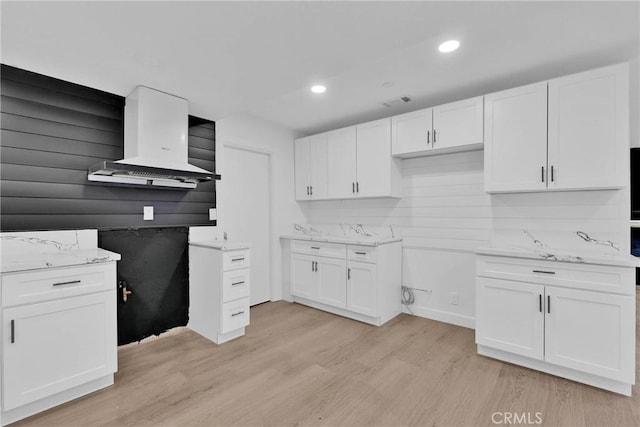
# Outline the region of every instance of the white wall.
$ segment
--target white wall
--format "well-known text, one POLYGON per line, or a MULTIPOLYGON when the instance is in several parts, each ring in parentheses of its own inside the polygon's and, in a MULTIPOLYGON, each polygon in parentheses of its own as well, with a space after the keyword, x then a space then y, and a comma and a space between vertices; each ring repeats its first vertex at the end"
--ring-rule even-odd
POLYGON ((225 210, 225 192, 234 190, 224 188, 224 172, 226 168, 243 167, 243 165, 226 164, 224 156, 224 146, 230 145, 243 147, 270 154, 271 186, 270 196, 271 212, 271 257, 270 266, 271 300, 277 300, 282 298, 282 290, 281 251, 279 236, 290 232, 293 223, 305 221, 294 195, 294 154, 293 150, 295 134, 289 130, 247 115, 238 115, 216 121, 216 171, 221 174, 222 180, 217 183, 217 205, 218 215, 217 232, 220 239, 225 227, 225 218, 234 214, 225 210))
POLYGON ((573 251, 611 254, 612 248, 606 246, 587 244, 576 236, 576 231, 585 231, 592 237, 601 240, 614 240, 622 253, 629 253, 628 234, 629 190, 511 194, 488 195, 483 188, 483 150, 404 160, 402 170, 402 199, 382 199, 308 202, 302 203, 307 223, 360 223, 373 226, 393 226, 397 235, 403 237, 403 284, 422 290, 415 292, 416 302, 411 308, 414 314, 473 328, 475 315, 475 249, 482 246, 516 244, 529 245, 530 240, 523 230, 548 244, 550 248, 566 253, 573 251), (451 305, 452 293, 458 293, 459 305, 451 305))

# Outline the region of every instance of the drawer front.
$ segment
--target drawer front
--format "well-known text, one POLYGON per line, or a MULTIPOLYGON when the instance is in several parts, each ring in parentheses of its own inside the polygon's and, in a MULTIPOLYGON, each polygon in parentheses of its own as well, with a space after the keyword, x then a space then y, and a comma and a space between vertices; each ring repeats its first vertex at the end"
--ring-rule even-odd
POLYGON ((247 297, 242 299, 225 303, 222 306, 221 333, 225 334, 244 327, 249 324, 250 318, 249 298, 247 297))
POLYGON ((291 244, 291 251, 296 253, 321 256, 345 259, 346 257, 346 245, 342 244, 319 242, 300 241, 294 240, 291 244))
POLYGON ((631 268, 584 264, 578 263, 574 264, 513 258, 478 256, 476 271, 478 276, 511 280, 580 289, 623 294, 635 294, 635 269, 631 268))
POLYGON ((92 265, 77 267, 54 268, 28 272, 2 274, 2 305, 6 307, 55 299, 86 294, 115 289, 116 283, 116 272, 115 263, 92 265))
POLYGON ((229 271, 223 273, 223 277, 222 298, 223 302, 227 302, 232 301, 249 296, 250 282, 250 270, 246 268, 242 269, 229 271))
POLYGON ((223 253, 223 270, 226 271, 247 268, 250 266, 250 250, 240 250, 238 251, 231 251, 223 253))
POLYGON ((358 261, 374 263, 377 261, 377 247, 366 246, 348 245, 347 250, 347 256, 349 260, 358 261))

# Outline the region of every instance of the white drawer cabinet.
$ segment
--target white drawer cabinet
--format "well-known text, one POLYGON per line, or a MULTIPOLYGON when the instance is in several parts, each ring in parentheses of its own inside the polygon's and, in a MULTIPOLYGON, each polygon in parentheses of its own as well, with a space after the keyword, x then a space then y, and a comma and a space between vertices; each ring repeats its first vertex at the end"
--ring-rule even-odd
POLYGON ((224 249, 218 242, 209 245, 205 242, 192 242, 189 246, 189 281, 190 293, 189 320, 188 327, 219 345, 225 342, 244 335, 245 328, 250 322, 250 288, 251 282, 250 259, 250 251, 247 247, 241 248, 236 247, 231 250, 224 249))
POLYGON ((399 241, 377 246, 354 245, 326 242, 313 242, 292 240, 290 245, 291 249, 290 260, 290 291, 293 301, 375 325, 381 325, 401 312, 400 298, 401 280, 401 245, 399 241))
POLYGON ((2 322, 4 331, 2 345, 2 422, 6 424, 112 384, 117 364, 116 262, 67 267, 61 267, 2 274, 2 322))
POLYGON ((479 255, 477 263, 476 304, 476 341, 479 353, 620 393, 630 395, 635 378, 635 272, 633 267, 564 263, 527 259, 479 255))

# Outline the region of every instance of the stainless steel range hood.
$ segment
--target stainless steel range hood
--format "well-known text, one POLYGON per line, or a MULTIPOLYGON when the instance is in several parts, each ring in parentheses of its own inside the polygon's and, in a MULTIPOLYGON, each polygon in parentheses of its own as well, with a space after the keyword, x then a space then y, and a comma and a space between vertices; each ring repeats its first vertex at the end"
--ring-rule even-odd
POLYGON ((140 185, 155 188, 160 187, 190 189, 196 188, 198 183, 219 179, 219 175, 188 163, 188 100, 142 86, 138 86, 126 99, 124 125, 124 159, 115 161, 103 161, 89 168, 87 180, 124 185, 140 185))

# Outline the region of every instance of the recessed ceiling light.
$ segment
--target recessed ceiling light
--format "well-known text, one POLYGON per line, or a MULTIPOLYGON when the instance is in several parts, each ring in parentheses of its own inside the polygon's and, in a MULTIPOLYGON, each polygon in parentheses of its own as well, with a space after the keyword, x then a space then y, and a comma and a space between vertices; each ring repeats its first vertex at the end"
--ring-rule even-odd
POLYGON ((318 94, 323 93, 326 91, 326 87, 323 85, 315 85, 311 87, 311 91, 314 93, 318 94))
POLYGON ((439 51, 445 53, 451 52, 457 49, 460 45, 459 41, 455 40, 448 40, 439 45, 439 51))

